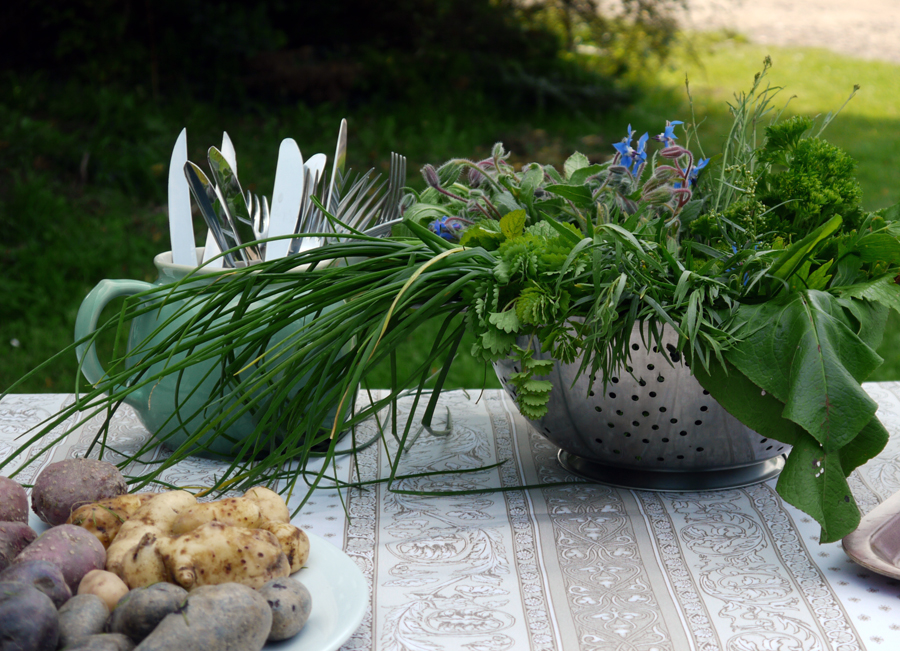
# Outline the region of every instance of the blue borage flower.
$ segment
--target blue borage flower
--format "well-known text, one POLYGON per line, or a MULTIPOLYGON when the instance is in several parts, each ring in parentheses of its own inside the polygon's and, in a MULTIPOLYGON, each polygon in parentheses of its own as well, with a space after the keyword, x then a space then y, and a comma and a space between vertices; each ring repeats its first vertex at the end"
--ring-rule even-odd
POLYGON ((675 127, 684 123, 677 120, 671 121, 667 120, 663 133, 654 136, 654 140, 666 143, 666 146, 673 146, 677 137, 674 133, 675 127))
MULTIPOLYGON (((700 160, 689 168, 682 168, 682 172, 689 182, 689 186, 693 186, 698 179, 700 171, 706 167, 710 160, 710 158, 705 158, 700 160)), ((675 188, 681 188, 681 183, 676 182, 674 185, 675 188)))
POLYGON ((629 123, 628 128, 628 135, 620 142, 613 145, 618 153, 616 162, 629 169, 633 176, 638 177, 640 173, 640 169, 647 160, 646 145, 649 138, 648 132, 644 134, 637 140, 637 148, 632 147, 631 143, 634 135, 631 125, 629 123))
POLYGON ((472 221, 456 216, 446 216, 431 222, 428 227, 434 233, 446 240, 451 242, 459 240, 463 230, 467 226, 472 224, 472 221))

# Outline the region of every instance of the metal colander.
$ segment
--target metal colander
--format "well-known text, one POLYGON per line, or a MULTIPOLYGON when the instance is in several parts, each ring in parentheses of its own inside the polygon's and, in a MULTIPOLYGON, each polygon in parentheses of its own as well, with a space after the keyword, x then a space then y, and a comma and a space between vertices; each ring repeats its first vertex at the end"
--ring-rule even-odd
MULTIPOLYGON (((537 431, 560 448, 559 460, 569 470, 598 482, 650 490, 702 490, 732 488, 762 481, 779 474, 790 446, 765 437, 746 427, 716 402, 691 374, 675 348, 676 337, 664 332, 662 338, 663 352, 651 343, 649 350, 643 343, 636 325, 631 338, 630 364, 611 377, 605 389, 599 380, 589 391, 589 377, 578 375, 579 360, 572 364, 555 363, 552 374, 540 377, 553 383, 547 415, 531 424, 537 431)), ((510 396, 516 399, 516 389, 509 381, 510 373, 521 371, 516 361, 506 360, 493 364, 499 379, 510 396)), ((535 359, 550 359, 534 339, 535 359)), ((523 348, 529 346, 529 337, 522 337, 516 343, 523 348)))

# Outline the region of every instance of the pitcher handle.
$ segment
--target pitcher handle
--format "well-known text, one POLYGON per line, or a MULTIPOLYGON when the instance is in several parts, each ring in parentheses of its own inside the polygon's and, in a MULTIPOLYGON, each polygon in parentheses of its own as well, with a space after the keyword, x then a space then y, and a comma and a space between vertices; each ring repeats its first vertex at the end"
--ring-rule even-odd
MULTIPOLYGON (((99 282, 83 301, 78 310, 75 327, 75 341, 79 341, 95 331, 102 311, 109 302, 117 298, 130 296, 156 287, 148 282, 124 279, 116 280, 105 279, 99 282)), ((81 343, 76 346, 76 356, 84 376, 91 385, 95 385, 107 375, 100 362, 93 343, 81 343)))

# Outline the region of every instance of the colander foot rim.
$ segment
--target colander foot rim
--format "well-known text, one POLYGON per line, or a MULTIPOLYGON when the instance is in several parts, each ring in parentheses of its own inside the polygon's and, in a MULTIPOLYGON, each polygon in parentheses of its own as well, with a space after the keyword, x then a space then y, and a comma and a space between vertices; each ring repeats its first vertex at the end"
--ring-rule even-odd
POLYGON ((560 450, 558 454, 558 460, 563 467, 573 473, 597 483, 623 488, 661 492, 678 491, 701 491, 733 489, 760 483, 777 476, 783 469, 785 462, 784 455, 742 466, 712 470, 650 470, 620 467, 600 463, 560 450))

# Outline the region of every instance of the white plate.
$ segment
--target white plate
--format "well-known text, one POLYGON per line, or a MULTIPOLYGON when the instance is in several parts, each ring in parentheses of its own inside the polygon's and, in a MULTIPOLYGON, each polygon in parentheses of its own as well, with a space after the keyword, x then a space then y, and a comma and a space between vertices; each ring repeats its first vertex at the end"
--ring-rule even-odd
POLYGON ((365 578, 355 562, 341 550, 318 536, 307 532, 310 544, 310 555, 305 567, 292 576, 306 586, 312 597, 312 608, 309 620, 301 631, 294 637, 281 642, 266 644, 265 649, 289 651, 335 651, 356 631, 365 615, 369 598, 369 588, 365 578))

